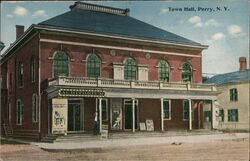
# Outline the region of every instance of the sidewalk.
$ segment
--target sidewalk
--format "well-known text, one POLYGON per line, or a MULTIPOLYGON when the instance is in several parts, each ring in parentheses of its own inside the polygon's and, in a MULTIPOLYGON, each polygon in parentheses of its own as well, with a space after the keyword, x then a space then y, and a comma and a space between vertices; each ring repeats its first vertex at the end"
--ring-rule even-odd
POLYGON ((86 141, 76 140, 69 142, 63 142, 47 143, 33 142, 29 142, 29 144, 35 145, 41 148, 42 149, 49 151, 54 151, 87 150, 94 150, 110 148, 129 147, 133 146, 148 145, 152 145, 173 144, 178 145, 180 144, 191 143, 210 142, 228 140, 239 140, 248 139, 249 137, 249 133, 223 133, 221 134, 197 135, 181 136, 157 137, 148 137, 136 138, 114 139, 110 139, 96 140, 86 141))

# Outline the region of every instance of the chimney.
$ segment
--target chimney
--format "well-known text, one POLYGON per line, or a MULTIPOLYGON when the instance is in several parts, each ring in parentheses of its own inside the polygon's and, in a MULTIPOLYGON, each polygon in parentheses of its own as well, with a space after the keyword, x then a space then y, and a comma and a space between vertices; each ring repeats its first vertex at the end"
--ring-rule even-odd
POLYGON ((16 39, 20 38, 24 32, 24 26, 20 25, 16 25, 16 39))
POLYGON ((245 71, 247 67, 246 57, 240 57, 239 60, 240 69, 238 70, 242 71, 245 71))

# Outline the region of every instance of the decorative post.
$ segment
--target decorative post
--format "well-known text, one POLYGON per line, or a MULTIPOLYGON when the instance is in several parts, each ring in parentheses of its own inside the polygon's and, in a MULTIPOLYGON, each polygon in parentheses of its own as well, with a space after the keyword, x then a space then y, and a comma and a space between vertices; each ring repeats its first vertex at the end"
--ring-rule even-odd
POLYGON ((164 131, 164 124, 163 111, 163 98, 161 98, 161 130, 164 131))
POLYGON ((132 131, 134 134, 135 130, 135 100, 136 99, 132 98, 132 122, 133 120, 132 125, 132 131))
POLYGON ((102 98, 99 98, 99 130, 101 134, 102 131, 102 98))
POLYGON ((192 128, 192 110, 191 99, 187 100, 189 101, 189 129, 191 132, 192 128))

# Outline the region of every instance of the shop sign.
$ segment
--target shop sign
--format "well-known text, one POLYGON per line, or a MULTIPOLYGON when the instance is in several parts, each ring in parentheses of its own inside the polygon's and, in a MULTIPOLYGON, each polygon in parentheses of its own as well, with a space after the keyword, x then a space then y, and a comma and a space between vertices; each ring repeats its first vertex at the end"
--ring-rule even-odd
POLYGON ((99 89, 98 90, 96 89, 60 89, 59 92, 59 96, 74 97, 103 97, 105 96, 105 92, 103 90, 99 89))
POLYGON ((52 99, 52 134, 66 134, 67 132, 67 103, 67 99, 59 99, 55 98, 57 99, 52 99))

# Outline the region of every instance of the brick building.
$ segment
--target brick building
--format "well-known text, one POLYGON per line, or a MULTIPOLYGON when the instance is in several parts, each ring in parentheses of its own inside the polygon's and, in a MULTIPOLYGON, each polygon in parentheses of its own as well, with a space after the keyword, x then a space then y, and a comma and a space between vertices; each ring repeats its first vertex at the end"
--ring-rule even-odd
POLYGON ((202 51, 208 47, 158 28, 129 16, 129 9, 121 9, 77 2, 70 7, 70 11, 29 27, 25 32, 23 26, 16 26, 17 40, 6 51, 1 59, 2 95, 1 109, 2 123, 11 125, 14 134, 26 136, 30 135, 41 138, 49 134, 82 133, 91 133, 95 112, 98 111, 99 126, 108 125, 109 131, 130 131, 135 132, 143 129, 157 131, 164 131, 172 129, 198 129, 203 128, 203 100, 215 100, 217 92, 213 86, 202 84, 202 51))

